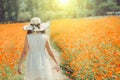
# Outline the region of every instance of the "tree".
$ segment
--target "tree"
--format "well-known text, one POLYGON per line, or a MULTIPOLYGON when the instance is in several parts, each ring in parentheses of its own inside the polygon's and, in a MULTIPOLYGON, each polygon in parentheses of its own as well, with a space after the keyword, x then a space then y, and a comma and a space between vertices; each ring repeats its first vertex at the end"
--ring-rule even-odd
POLYGON ((116 0, 117 5, 120 6, 120 0, 116 0))
POLYGON ((17 21, 18 15, 19 7, 18 3, 19 4, 18 0, 0 0, 0 22, 4 23, 10 21, 17 21))
POLYGON ((0 22, 4 23, 5 19, 5 12, 4 5, 5 1, 4 0, 0 0, 0 22))

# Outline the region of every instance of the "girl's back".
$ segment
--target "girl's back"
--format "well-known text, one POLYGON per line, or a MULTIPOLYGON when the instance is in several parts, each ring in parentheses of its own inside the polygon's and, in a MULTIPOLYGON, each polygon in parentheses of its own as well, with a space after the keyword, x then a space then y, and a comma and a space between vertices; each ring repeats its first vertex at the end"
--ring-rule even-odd
POLYGON ((46 34, 37 33, 33 33, 28 35, 27 35, 29 47, 30 52, 31 51, 40 51, 45 49, 45 44, 47 36, 46 34))
POLYGON ((26 78, 32 80, 39 78, 41 79, 39 80, 53 80, 52 78, 52 74, 51 65, 49 59, 49 57, 48 57, 46 52, 45 45, 47 37, 47 35, 45 34, 39 34, 41 33, 37 34, 39 33, 35 34, 37 33, 34 33, 27 35, 29 47, 27 60, 26 69, 26 78))

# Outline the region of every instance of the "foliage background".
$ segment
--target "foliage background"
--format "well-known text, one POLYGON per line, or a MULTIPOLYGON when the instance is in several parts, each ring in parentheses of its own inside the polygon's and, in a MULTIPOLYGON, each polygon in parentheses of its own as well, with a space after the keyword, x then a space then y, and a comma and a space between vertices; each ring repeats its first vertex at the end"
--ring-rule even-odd
POLYGON ((120 0, 69 0, 69 3, 64 5, 59 2, 59 0, 0 0, 0 23, 18 22, 24 22, 29 21, 32 17, 36 16, 40 17, 43 21, 46 21, 55 19, 72 18, 76 18, 92 16, 99 16, 104 15, 107 13, 105 12, 118 11, 120 10, 120 0))

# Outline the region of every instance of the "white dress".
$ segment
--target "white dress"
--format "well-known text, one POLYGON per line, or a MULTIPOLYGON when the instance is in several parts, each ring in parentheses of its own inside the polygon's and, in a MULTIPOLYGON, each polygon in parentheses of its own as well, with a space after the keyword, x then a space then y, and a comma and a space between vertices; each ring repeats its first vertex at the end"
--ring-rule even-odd
POLYGON ((45 46, 46 40, 48 37, 46 34, 39 33, 39 34, 34 33, 32 34, 27 35, 28 42, 29 46, 28 54, 26 62, 26 66, 24 80, 53 80, 52 75, 52 68, 51 64, 49 60, 49 57, 46 50, 45 46))

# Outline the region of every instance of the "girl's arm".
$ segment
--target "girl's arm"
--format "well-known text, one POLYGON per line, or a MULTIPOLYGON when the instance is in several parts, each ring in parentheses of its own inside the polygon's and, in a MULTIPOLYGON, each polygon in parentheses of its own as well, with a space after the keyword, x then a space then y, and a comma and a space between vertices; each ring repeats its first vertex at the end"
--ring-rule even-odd
POLYGON ((19 63, 19 66, 21 66, 25 58, 29 47, 28 46, 28 42, 27 37, 26 35, 24 42, 24 46, 21 56, 19 63))
POLYGON ((48 37, 46 41, 46 46, 48 53, 50 56, 54 61, 58 66, 58 63, 53 54, 50 43, 48 37))

